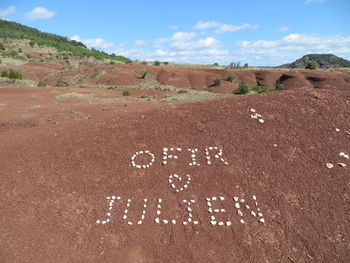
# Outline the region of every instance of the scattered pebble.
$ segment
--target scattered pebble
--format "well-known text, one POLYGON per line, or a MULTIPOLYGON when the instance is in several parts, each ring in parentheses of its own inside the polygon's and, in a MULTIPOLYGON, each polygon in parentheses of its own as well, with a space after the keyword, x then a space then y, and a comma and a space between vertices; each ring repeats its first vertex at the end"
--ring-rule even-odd
POLYGON ((331 163, 326 163, 326 167, 329 169, 333 168, 335 166, 331 163))
POLYGON ((337 163, 338 165, 342 167, 346 167, 346 164, 342 163, 337 163))

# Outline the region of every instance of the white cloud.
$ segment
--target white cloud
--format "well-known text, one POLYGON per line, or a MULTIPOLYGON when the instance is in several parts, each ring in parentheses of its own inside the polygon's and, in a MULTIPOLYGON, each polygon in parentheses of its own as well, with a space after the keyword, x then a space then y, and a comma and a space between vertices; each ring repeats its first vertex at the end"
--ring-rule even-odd
POLYGON ((47 19, 53 17, 56 13, 51 11, 46 8, 42 7, 35 7, 34 9, 29 12, 28 11, 25 15, 28 20, 47 19))
POLYGON ((219 34, 223 34, 229 32, 234 32, 239 31, 245 29, 251 28, 252 29, 256 29, 260 27, 259 25, 254 25, 247 23, 240 25, 233 25, 220 23, 216 21, 198 21, 194 27, 196 29, 200 29, 200 30, 212 28, 216 28, 216 31, 215 29, 214 33, 219 34))
POLYGON ((172 30, 176 30, 179 28, 175 25, 173 25, 168 27, 170 28, 168 29, 172 30))
POLYGON ((171 47, 172 47, 179 50, 189 50, 207 48, 216 48, 220 46, 221 45, 220 41, 212 37, 206 37, 208 38, 199 39, 191 41, 183 40, 181 40, 175 41, 171 43, 171 47))
POLYGON ((341 56, 350 57, 350 36, 341 36, 321 37, 313 35, 294 34, 290 34, 280 39, 272 40, 242 41, 238 42, 239 50, 235 53, 247 56, 256 55, 261 56, 263 59, 265 64, 269 61, 278 64, 282 64, 300 57, 307 54, 314 53, 332 53, 341 56))
POLYGON ((135 42, 134 40, 134 45, 139 46, 144 46, 148 44, 148 41, 144 40, 136 40, 135 42))
POLYGON ((195 26, 196 29, 205 29, 219 27, 221 24, 219 22, 213 21, 198 21, 195 26))
POLYGON ((172 40, 177 41, 188 40, 193 38, 196 37, 197 34, 194 32, 178 32, 174 33, 171 39, 172 40))
POLYGON ((290 28, 288 27, 282 27, 277 30, 283 32, 290 31, 290 28))
POLYGON ((79 35, 75 35, 70 38, 72 40, 78 41, 83 43, 89 48, 107 49, 113 48, 114 47, 114 43, 106 41, 106 40, 102 38, 86 39, 81 39, 79 35))
POLYGON ((329 0, 306 0, 303 2, 307 4, 310 3, 323 3, 329 0))
POLYGON ((0 9, 0 17, 1 19, 6 18, 6 17, 15 13, 16 13, 16 7, 14 6, 9 6, 8 8, 0 9))

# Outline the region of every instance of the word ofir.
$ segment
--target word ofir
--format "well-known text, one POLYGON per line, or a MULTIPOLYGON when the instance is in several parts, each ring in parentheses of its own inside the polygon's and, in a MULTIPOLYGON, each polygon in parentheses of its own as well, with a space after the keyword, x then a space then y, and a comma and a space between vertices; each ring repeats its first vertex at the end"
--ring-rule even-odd
MULTIPOLYGON (((148 168, 154 164, 155 160, 155 155, 148 150, 144 151, 139 151, 132 155, 131 160, 131 166, 139 169, 144 168, 148 168), (137 162, 137 158, 143 155, 148 155, 151 160, 147 163, 142 164, 137 162)), ((212 157, 218 159, 226 165, 229 164, 223 156, 223 151, 217 147, 208 147, 204 149, 206 161, 208 165, 212 165, 212 157)), ((163 148, 163 157, 162 164, 167 166, 168 161, 172 159, 176 160, 179 158, 176 152, 182 152, 183 148, 163 148)), ((196 161, 196 156, 199 150, 199 149, 196 148, 192 149, 187 149, 191 157, 191 162, 187 164, 190 166, 200 166, 200 162, 196 161)))
MULTIPOLYGON (((232 207, 236 211, 240 224, 245 224, 244 215, 243 210, 251 217, 256 218, 258 222, 264 224, 265 220, 263 214, 258 206, 257 199, 254 194, 252 197, 255 208, 254 210, 252 204, 248 204, 245 199, 237 197, 232 197, 233 203, 232 207)), ((227 209, 219 208, 219 203, 224 201, 225 197, 222 196, 205 198, 208 209, 208 222, 213 226, 231 226, 233 221, 219 221, 216 216, 221 213, 225 213, 227 209)), ((127 218, 129 218, 128 214, 133 199, 126 199, 126 207, 122 208, 123 214, 122 219, 126 221, 128 225, 142 225, 146 216, 148 199, 143 199, 143 208, 139 220, 132 221, 127 218)), ((183 200, 184 208, 187 214, 187 218, 179 224, 185 225, 199 225, 201 222, 193 217, 193 205, 197 200, 183 200)), ((101 224, 103 225, 111 222, 113 208, 115 203, 123 199, 119 196, 108 196, 107 199, 109 206, 106 215, 106 219, 96 221, 97 224, 101 224)), ((156 224, 177 224, 177 219, 161 218, 161 211, 163 200, 158 198, 157 203, 157 209, 153 219, 156 224)))

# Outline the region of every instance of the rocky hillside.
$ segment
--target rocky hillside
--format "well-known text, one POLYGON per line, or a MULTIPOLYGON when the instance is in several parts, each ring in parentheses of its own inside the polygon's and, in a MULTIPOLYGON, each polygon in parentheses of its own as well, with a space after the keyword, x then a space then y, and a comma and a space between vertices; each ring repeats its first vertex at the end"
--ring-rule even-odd
POLYGON ((324 68, 341 67, 346 68, 350 67, 350 61, 347 60, 336 56, 332 54, 308 54, 297 60, 292 63, 288 64, 281 65, 280 67, 285 68, 305 68, 308 62, 312 61, 316 63, 318 68, 324 68))

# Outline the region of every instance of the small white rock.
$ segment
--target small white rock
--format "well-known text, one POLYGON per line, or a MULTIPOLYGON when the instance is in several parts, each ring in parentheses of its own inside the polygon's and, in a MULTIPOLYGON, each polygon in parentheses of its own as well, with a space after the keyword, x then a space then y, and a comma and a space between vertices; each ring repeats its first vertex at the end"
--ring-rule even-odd
POLYGON ((252 112, 256 112, 256 110, 252 108, 249 110, 252 112))
POLYGON ((262 119, 257 120, 260 122, 258 123, 264 123, 264 120, 262 119))
POLYGON ((334 167, 335 166, 331 163, 327 163, 325 164, 328 169, 330 169, 334 167))

